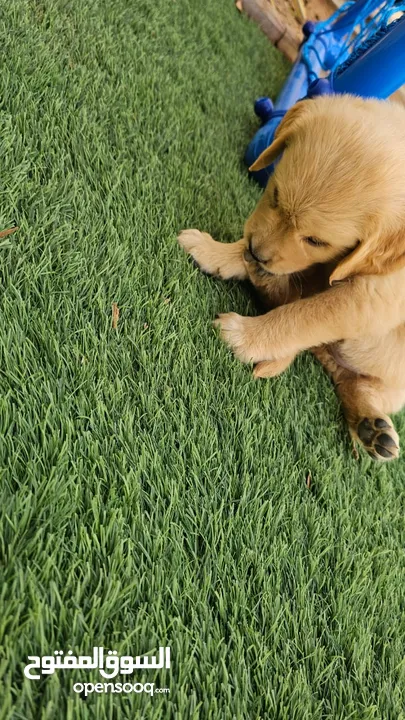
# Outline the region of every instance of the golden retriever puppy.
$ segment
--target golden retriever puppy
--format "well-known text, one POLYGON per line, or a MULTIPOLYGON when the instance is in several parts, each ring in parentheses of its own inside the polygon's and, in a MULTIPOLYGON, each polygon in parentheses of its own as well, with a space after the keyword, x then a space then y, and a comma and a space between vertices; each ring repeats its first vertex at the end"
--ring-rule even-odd
POLYGON ((235 313, 221 314, 215 323, 223 339, 242 362, 255 364, 255 377, 271 377, 285 370, 299 352, 310 348, 332 377, 342 402, 354 442, 360 442, 372 457, 380 461, 394 460, 399 454, 399 439, 388 414, 398 411, 405 402, 405 109, 393 103, 362 99, 352 96, 329 96, 300 102, 287 112, 278 129, 273 143, 255 162, 251 169, 262 169, 282 155, 260 201, 245 225, 243 239, 229 245, 216 242, 207 234, 194 229, 181 232, 179 243, 205 272, 224 278, 249 279, 263 296, 270 311, 257 317, 243 317, 235 313))

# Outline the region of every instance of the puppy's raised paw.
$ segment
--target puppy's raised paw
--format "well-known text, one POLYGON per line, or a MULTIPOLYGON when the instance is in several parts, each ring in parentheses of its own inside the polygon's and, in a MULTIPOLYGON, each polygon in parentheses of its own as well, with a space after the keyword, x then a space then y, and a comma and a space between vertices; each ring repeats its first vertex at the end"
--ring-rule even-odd
POLYGON ((179 244, 192 258, 201 271, 209 275, 220 275, 220 269, 216 250, 217 242, 207 233, 202 232, 197 229, 187 229, 182 231, 178 237, 179 244))

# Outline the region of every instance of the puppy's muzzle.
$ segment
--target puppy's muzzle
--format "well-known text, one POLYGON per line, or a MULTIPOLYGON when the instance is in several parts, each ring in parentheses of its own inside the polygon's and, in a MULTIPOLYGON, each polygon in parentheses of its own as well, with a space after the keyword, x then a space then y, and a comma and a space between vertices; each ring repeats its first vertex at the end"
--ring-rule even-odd
POLYGON ((264 261, 253 251, 252 244, 252 239, 250 236, 249 241, 249 247, 245 249, 244 254, 244 258, 246 262, 251 263, 255 262, 260 264, 260 268, 257 268, 257 270, 264 274, 273 275, 270 271, 262 267, 261 265, 264 261))

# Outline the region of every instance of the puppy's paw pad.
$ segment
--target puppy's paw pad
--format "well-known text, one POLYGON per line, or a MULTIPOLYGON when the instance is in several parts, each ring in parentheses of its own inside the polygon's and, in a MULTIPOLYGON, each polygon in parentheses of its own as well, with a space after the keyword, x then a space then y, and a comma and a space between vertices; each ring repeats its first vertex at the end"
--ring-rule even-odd
POLYGON ((388 417, 384 418, 363 418, 357 426, 357 433, 360 440, 367 452, 373 459, 384 462, 395 459, 399 456, 399 438, 393 426, 388 417))

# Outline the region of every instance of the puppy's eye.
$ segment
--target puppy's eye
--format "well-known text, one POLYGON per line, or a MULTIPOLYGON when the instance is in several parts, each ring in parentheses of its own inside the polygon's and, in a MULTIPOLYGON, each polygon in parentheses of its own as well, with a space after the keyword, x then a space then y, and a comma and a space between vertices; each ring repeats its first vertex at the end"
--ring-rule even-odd
POLYGON ((303 238, 306 243, 312 246, 317 247, 323 247, 327 246, 327 243, 316 238, 312 236, 308 236, 303 238))

